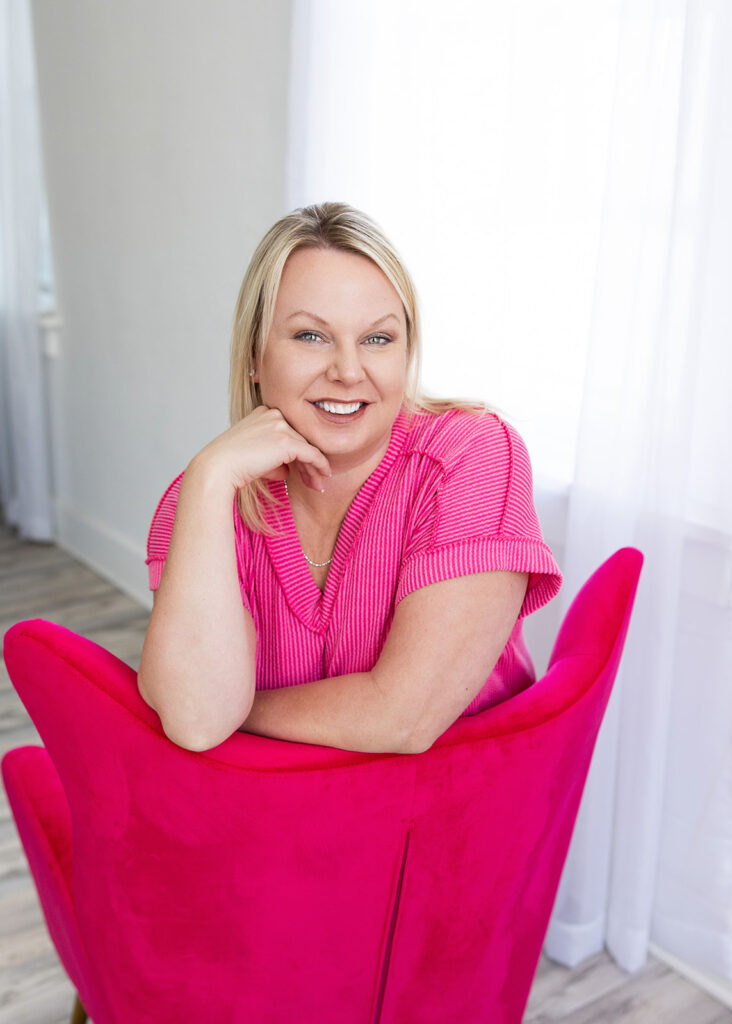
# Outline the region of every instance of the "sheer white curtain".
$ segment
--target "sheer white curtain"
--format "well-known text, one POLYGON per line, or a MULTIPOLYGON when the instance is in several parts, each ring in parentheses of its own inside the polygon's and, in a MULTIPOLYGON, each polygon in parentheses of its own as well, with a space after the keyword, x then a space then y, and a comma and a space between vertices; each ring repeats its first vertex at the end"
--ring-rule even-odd
POLYGON ((36 540, 49 540, 53 535, 44 383, 39 331, 39 279, 43 188, 31 24, 28 0, 0 0, 0 495, 8 522, 17 527, 21 536, 36 540))
POLYGON ((621 964, 632 969, 642 965, 650 937, 684 958, 732 978, 732 610, 730 606, 732 505, 729 468, 732 433, 729 398, 732 375, 732 299, 728 285, 732 262, 732 78, 726 57, 732 40, 732 7, 717 0, 654 4, 632 1, 622 19, 601 237, 575 473, 571 489, 565 565, 569 594, 601 555, 626 542, 640 546, 647 558, 624 663, 603 729, 548 938, 548 953, 573 964, 605 943, 621 964))
POLYGON ((732 45, 732 8, 722 0, 517 0, 513 3, 299 0, 294 13, 289 206, 340 198, 370 211, 398 244, 417 281, 425 314, 425 383, 431 391, 483 396, 506 411, 530 444, 538 490, 564 487, 570 496, 564 549, 565 606, 588 573, 616 547, 633 543, 645 551, 646 564, 622 669, 604 724, 547 939, 547 953, 570 966, 606 945, 624 968, 641 967, 650 941, 701 967, 732 979, 732 489, 729 472, 732 310, 729 283, 732 266, 732 80, 723 58, 732 45))

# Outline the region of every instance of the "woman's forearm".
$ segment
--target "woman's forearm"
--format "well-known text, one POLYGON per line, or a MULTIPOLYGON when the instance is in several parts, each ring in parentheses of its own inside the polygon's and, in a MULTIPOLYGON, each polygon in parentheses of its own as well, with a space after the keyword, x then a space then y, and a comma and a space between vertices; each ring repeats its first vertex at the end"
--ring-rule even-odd
POLYGON ((249 715, 240 727, 242 731, 279 739, 330 746, 353 751, 403 753, 415 752, 410 735, 404 727, 393 694, 379 685, 373 673, 361 672, 256 693, 249 715))
POLYGON ((163 575, 146 634, 138 678, 141 696, 159 713, 166 733, 179 745, 193 749, 207 749, 226 739, 248 715, 255 690, 256 634, 251 616, 242 603, 238 578, 232 509, 235 493, 231 483, 204 460, 193 459, 186 470, 181 484, 172 536, 163 575))

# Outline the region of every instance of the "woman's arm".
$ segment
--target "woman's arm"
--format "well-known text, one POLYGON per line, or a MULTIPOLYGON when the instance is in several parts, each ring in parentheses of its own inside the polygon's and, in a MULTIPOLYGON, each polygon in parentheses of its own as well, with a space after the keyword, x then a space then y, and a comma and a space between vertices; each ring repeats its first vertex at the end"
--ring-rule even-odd
POLYGON ((434 583, 409 593, 397 606, 392 625, 378 661, 371 672, 353 674, 257 693, 242 731, 288 740, 333 746, 354 751, 412 753, 426 750, 463 712, 485 683, 506 645, 519 614, 528 583, 528 573, 494 571, 479 573, 434 583))
POLYGON ((318 491, 330 470, 326 457, 291 428, 278 410, 261 406, 207 445, 191 462, 183 475, 166 563, 145 638, 137 683, 142 697, 160 716, 165 732, 176 744, 194 750, 208 749, 221 743, 239 727, 250 711, 255 690, 256 636, 252 615, 243 607, 238 578, 233 507, 238 488, 258 478, 270 479, 286 477, 289 465, 296 464, 306 483, 318 491))
POLYGON ((145 639, 137 683, 143 699, 159 713, 166 733, 175 743, 190 749, 208 749, 225 739, 248 714, 254 694, 256 639, 252 617, 242 604, 237 571, 233 514, 234 488, 206 463, 193 460, 183 476, 177 505, 175 523, 161 584, 156 596, 145 639))

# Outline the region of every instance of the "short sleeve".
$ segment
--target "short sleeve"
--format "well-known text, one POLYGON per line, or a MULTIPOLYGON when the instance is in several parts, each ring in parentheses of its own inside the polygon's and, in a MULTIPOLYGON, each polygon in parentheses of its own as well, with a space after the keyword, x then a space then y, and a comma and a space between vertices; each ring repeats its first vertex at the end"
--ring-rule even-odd
POLYGON ((182 480, 184 474, 180 473, 166 489, 157 506, 148 533, 146 562, 149 574, 149 589, 154 591, 159 588, 172 534, 178 497, 182 480))
POLYGON ((466 412, 451 421, 451 445, 441 456, 441 472, 427 474, 427 487, 417 498, 402 562, 396 597, 397 603, 410 592, 435 582, 486 571, 513 571, 530 573, 520 618, 548 602, 560 589, 562 576, 550 550, 544 541, 534 505, 531 465, 523 440, 515 429, 492 413, 478 417, 466 412))
MULTIPOLYGON (((182 472, 170 484, 161 498, 154 513, 148 533, 146 562, 149 574, 149 589, 154 591, 159 588, 172 534, 180 489, 184 473, 182 472)), ((238 577, 243 606, 251 612, 251 603, 249 591, 250 571, 244 571, 245 561, 249 565, 251 558, 247 556, 250 550, 246 543, 245 531, 238 512, 236 499, 234 499, 232 510, 235 527, 235 541, 238 577)))

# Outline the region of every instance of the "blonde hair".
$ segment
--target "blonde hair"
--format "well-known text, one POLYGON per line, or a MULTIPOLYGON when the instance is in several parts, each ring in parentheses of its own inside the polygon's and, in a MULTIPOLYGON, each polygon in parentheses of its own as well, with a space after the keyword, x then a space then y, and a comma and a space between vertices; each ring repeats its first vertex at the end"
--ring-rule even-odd
MULTIPOLYGON (((260 241, 246 270, 237 299, 231 340, 230 363, 230 421, 232 426, 261 404, 258 384, 254 382, 251 373, 261 355, 271 328, 280 281, 288 257, 298 249, 307 247, 336 249, 365 256, 378 266, 398 293, 404 308, 407 331, 407 375, 403 404, 411 416, 418 411, 436 414, 458 408, 481 414, 488 410, 483 402, 434 398, 420 391, 421 346, 420 319, 416 289, 408 272, 397 252, 376 223, 364 213, 342 202, 327 202, 296 209, 277 221, 260 241)), ((243 520, 253 531, 273 533, 262 516, 260 499, 274 505, 278 503, 263 480, 257 479, 238 491, 238 508, 243 520)))

